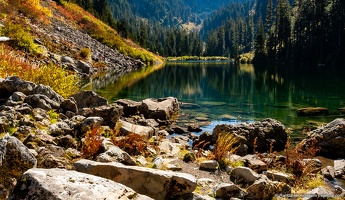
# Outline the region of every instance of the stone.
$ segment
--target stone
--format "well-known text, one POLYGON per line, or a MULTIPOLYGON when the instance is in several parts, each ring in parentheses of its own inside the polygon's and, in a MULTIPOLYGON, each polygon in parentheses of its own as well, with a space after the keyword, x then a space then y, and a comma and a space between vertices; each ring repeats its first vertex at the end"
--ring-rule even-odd
POLYGON ((71 96, 72 97, 74 98, 77 104, 78 109, 87 108, 100 107, 98 106, 108 105, 108 101, 104 98, 98 95, 93 91, 83 91, 81 92, 80 92, 71 96))
POLYGON ((283 182, 289 184, 293 182, 293 176, 292 174, 288 174, 280 172, 267 171, 266 174, 266 175, 270 180, 274 181, 278 181, 283 182))
POLYGON ((62 56, 61 58, 61 62, 73 64, 75 64, 74 60, 72 60, 74 59, 68 56, 62 56))
POLYGON ((71 98, 65 99, 65 100, 61 102, 60 107, 60 113, 65 113, 69 111, 74 113, 78 113, 78 109, 77 104, 73 97, 69 97, 71 98))
MULTIPOLYGON (((241 137, 239 142, 248 147, 247 152, 242 152, 241 155, 245 155, 254 151, 254 145, 255 147, 255 151, 260 152, 279 151, 285 150, 285 145, 287 141, 287 133, 284 125, 280 122, 276 120, 272 119, 264 119, 264 120, 251 123, 229 124, 224 124, 218 125, 214 128, 213 133, 212 146, 216 141, 219 134, 224 133, 231 133, 241 137)), ((241 154, 235 153, 239 155, 241 154)))
POLYGON ((234 197, 237 198, 241 198, 243 199, 246 193, 241 188, 236 185, 232 183, 221 183, 217 185, 215 189, 215 196, 216 198, 229 199, 234 197))
POLYGON ((35 168, 29 170, 23 174, 18 183, 9 197, 8 200, 26 199, 35 199, 39 200, 52 199, 81 199, 85 200, 106 199, 126 199, 149 200, 149 197, 139 194, 130 188, 110 180, 95 176, 73 171, 62 169, 43 169, 35 168))
POLYGON ((160 169, 162 169, 163 165, 163 158, 160 156, 157 157, 152 160, 153 168, 160 169))
POLYGON ((33 114, 33 108, 29 105, 26 103, 22 103, 24 104, 21 104, 14 106, 15 111, 16 111, 22 114, 26 114, 30 115, 33 114))
POLYGON ((0 175, 1 173, 0 180, 0 196, 8 196, 9 192, 13 188, 16 181, 25 171, 31 168, 36 167, 37 161, 35 157, 25 145, 21 141, 14 137, 10 136, 7 134, 0 139, 0 175))
POLYGON ((166 98, 152 99, 147 99, 143 100, 139 110, 141 111, 139 112, 145 116, 145 118, 149 118, 163 120, 170 120, 173 116, 173 114, 177 113, 179 109, 179 105, 177 99, 172 97, 171 97, 166 98))
POLYGON ((100 153, 96 158, 96 161, 101 162, 107 163, 108 162, 119 162, 128 165, 136 165, 136 161, 126 152, 122 150, 118 147, 111 143, 109 139, 104 139, 102 142, 102 148, 104 152, 100 153))
POLYGON ((45 146, 49 144, 57 145, 56 144, 54 141, 55 137, 52 136, 47 133, 47 131, 43 130, 37 130, 33 133, 28 134, 26 138, 25 138, 23 142, 27 147, 31 148, 36 149, 41 146, 45 146))
POLYGON ((260 178, 259 174, 258 174, 249 168, 247 167, 237 167, 233 169, 230 174, 230 179, 234 182, 238 183, 251 184, 253 183, 260 178))
POLYGON ((182 127, 175 125, 171 127, 173 129, 174 133, 179 134, 183 134, 188 132, 187 128, 182 127))
POLYGON ((4 42, 9 41, 12 39, 10 38, 5 36, 1 36, 0 38, 0 42, 4 42))
POLYGON ((78 60, 77 64, 77 68, 81 69, 82 73, 88 74, 92 74, 94 70, 92 65, 91 64, 81 60, 78 60))
POLYGON ((315 188, 312 190, 307 192, 304 198, 302 199, 305 200, 315 200, 313 199, 322 200, 326 200, 330 197, 334 197, 334 194, 330 191, 329 191, 325 188, 321 186, 320 186, 316 188, 315 188))
POLYGON ((344 175, 345 175, 345 160, 343 159, 339 160, 334 160, 334 166, 335 174, 334 172, 335 177, 340 177, 344 175))
POLYGON ((37 85, 29 81, 25 81, 16 76, 8 76, 0 82, 0 95, 4 97, 4 96, 8 96, 8 97, 14 93, 15 92, 20 92, 26 95, 31 94, 31 93, 36 86, 37 85))
POLYGON ((154 199, 166 199, 191 193, 195 190, 196 186, 196 178, 189 174, 177 172, 166 171, 155 169, 142 167, 132 166, 126 166, 119 163, 111 162, 113 163, 101 163, 93 161, 83 159, 78 161, 74 163, 74 167, 77 171, 89 174, 100 176, 114 181, 125 185, 131 188, 137 192, 148 196, 154 199))
POLYGON ((51 100, 58 103, 59 105, 63 100, 64 102, 64 98, 56 92, 49 86, 44 85, 40 84, 38 84, 33 90, 31 93, 32 94, 39 94, 44 95, 50 99, 51 100))
POLYGON ((37 149, 38 157, 37 155, 38 161, 38 162, 37 166, 41 168, 69 168, 69 161, 65 156, 65 150, 61 147, 54 145, 50 144, 44 147, 41 147, 37 149))
POLYGON ((102 125, 104 120, 102 119, 104 118, 98 117, 88 117, 84 119, 82 125, 81 130, 82 132, 86 132, 92 130, 94 128, 100 128, 102 125))
POLYGON ((258 173, 260 173, 264 171, 267 171, 268 167, 264 162, 260 160, 257 156, 253 155, 247 155, 242 158, 246 163, 247 166, 253 170, 258 173))
POLYGON ((199 168, 202 170, 207 170, 214 171, 218 169, 219 163, 215 160, 207 160, 202 162, 201 161, 199 168))
POLYGON ((59 146, 63 147, 67 149, 70 148, 74 148, 75 150, 78 146, 78 142, 70 135, 63 135, 61 136, 60 136, 54 139, 54 142, 59 146))
POLYGON ((126 99, 120 99, 116 101, 115 102, 115 103, 122 106, 123 108, 124 117, 128 117, 133 115, 137 115, 139 113, 139 109, 142 103, 126 99))
POLYGON ((191 124, 187 126, 187 131, 192 132, 201 132, 202 130, 198 124, 191 124))
POLYGON ((322 175, 326 178, 331 181, 332 180, 335 178, 335 170, 333 166, 328 166, 324 167, 321 171, 322 175))
POLYGON ((256 180, 253 184, 248 187, 246 191, 247 191, 248 195, 247 197, 250 199, 271 200, 274 196, 276 193, 276 187, 273 182, 268 180, 269 179, 258 179, 260 180, 256 180))
POLYGON ((24 103, 24 102, 26 95, 24 93, 20 92, 14 92, 8 99, 6 103, 5 104, 5 105, 12 106, 18 105, 24 103))
POLYGON ((25 101, 24 102, 31 106, 33 108, 39 108, 43 109, 47 111, 54 109, 58 109, 60 105, 59 103, 52 100, 47 97, 47 96, 39 94, 35 94, 33 95, 29 95, 25 97, 25 101))
POLYGON ((329 123, 325 126, 314 130, 309 132, 307 138, 303 140, 297 145, 299 148, 298 150, 301 152, 314 152, 319 155, 329 158, 345 158, 345 119, 341 118, 338 118, 329 123))
POLYGON ((139 125, 132 124, 128 122, 121 120, 119 120, 118 123, 117 127, 119 127, 121 135, 126 135, 130 133, 134 133, 145 137, 147 138, 151 138, 152 137, 154 133, 154 129, 152 127, 148 127, 139 125))
POLYGON ((300 116, 313 116, 328 115, 329 111, 327 108, 321 107, 305 107, 307 108, 303 108, 297 109, 297 115, 300 116))
POLYGON ((52 136, 56 136, 72 134, 73 130, 66 122, 62 121, 58 122, 54 124, 51 124, 49 127, 49 131, 52 136))

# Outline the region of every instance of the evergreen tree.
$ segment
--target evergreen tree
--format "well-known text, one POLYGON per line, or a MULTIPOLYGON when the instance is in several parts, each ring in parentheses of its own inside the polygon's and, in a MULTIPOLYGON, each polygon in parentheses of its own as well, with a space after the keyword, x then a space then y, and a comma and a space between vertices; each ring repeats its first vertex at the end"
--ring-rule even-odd
POLYGON ((264 28, 262 20, 260 20, 259 23, 256 36, 255 43, 255 49, 254 62, 264 62, 266 59, 265 42, 265 37, 264 28))

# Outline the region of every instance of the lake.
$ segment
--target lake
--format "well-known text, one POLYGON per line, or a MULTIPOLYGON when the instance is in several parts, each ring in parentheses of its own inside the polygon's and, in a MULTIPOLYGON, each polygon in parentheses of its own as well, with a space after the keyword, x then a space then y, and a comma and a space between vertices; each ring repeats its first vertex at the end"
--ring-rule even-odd
POLYGON ((343 116, 337 109, 345 106, 345 82, 342 73, 322 67, 316 67, 311 70, 300 70, 296 67, 292 70, 278 67, 267 69, 249 64, 236 65, 231 61, 209 62, 191 62, 169 62, 162 66, 154 66, 148 67, 139 72, 135 72, 124 77, 108 74, 95 79, 90 83, 89 87, 111 102, 123 98, 138 101, 148 98, 156 98, 172 96, 184 103, 181 107, 179 122, 184 123, 196 122, 204 125, 203 130, 211 130, 217 123, 234 123, 258 120, 266 118, 273 118, 281 121, 284 125, 292 130, 292 138, 304 138, 302 134, 322 123, 326 123, 343 116), (301 117, 296 115, 296 109, 304 107, 325 107, 329 109, 329 116, 301 117))

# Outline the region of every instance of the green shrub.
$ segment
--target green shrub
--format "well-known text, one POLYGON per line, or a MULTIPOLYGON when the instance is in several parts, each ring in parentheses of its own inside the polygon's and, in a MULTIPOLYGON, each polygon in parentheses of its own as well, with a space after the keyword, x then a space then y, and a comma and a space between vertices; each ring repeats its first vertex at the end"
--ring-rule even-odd
POLYGON ((39 50, 37 46, 34 42, 34 40, 32 36, 30 35, 29 30, 24 28, 20 25, 18 24, 8 23, 8 25, 4 28, 3 33, 7 36, 11 38, 18 47, 27 51, 31 53, 39 53, 39 50))

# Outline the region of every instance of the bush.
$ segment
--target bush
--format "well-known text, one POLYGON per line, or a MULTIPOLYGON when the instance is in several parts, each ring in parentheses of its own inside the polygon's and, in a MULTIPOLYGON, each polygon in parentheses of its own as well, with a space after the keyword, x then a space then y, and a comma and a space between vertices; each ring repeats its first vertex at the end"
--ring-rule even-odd
POLYGON ((15 75, 25 80, 31 81, 37 84, 43 84, 49 86, 58 93, 65 98, 75 93, 79 90, 78 84, 79 78, 72 74, 70 74, 62 68, 55 65, 41 66, 34 65, 22 59, 20 55, 16 54, 16 52, 10 50, 5 46, 0 46, 0 77, 5 78, 6 76, 10 76, 15 75))
POLYGON ((88 48, 82 48, 80 51, 79 55, 84 59, 88 59, 91 55, 91 50, 88 48))
POLYGON ((30 35, 29 30, 22 27, 22 26, 18 24, 8 23, 6 27, 4 28, 3 33, 7 36, 11 38, 19 48, 23 49, 31 53, 37 53, 39 52, 37 46, 34 42, 34 40, 32 36, 30 35))
POLYGON ((103 131, 102 128, 96 127, 94 127, 94 128, 86 133, 82 148, 82 157, 85 158, 92 158, 98 154, 102 145, 103 138, 101 135, 103 131))

